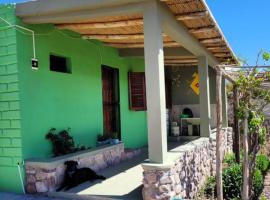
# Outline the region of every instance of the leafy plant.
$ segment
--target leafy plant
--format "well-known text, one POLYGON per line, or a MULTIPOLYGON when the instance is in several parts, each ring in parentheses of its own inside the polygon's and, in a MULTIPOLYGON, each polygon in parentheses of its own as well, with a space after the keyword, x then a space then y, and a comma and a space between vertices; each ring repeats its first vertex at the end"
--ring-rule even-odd
POLYGON ((265 155, 261 154, 257 156, 256 159, 256 168, 260 170, 264 176, 265 173, 266 175, 267 170, 268 172, 270 162, 269 158, 265 155))
POLYGON ((258 198, 262 192, 263 191, 264 183, 264 179, 262 173, 259 169, 256 169, 253 177, 253 181, 252 184, 253 182, 252 188, 254 199, 258 199, 258 198))
POLYGON ((267 88, 263 87, 264 83, 270 81, 270 72, 266 70, 258 70, 259 59, 263 59, 265 62, 270 60, 270 53, 262 51, 257 56, 256 66, 249 69, 251 70, 241 70, 237 76, 235 85, 238 92, 239 102, 239 106, 237 110, 237 116, 241 121, 243 129, 242 128, 243 144, 243 183, 242 190, 243 188, 242 197, 243 200, 249 200, 251 195, 253 195, 248 193, 252 188, 253 184, 252 183, 255 172, 256 166, 256 157, 261 148, 265 144, 266 130, 264 123, 264 115, 263 111, 265 107, 270 103, 270 92, 267 88))
POLYGON ((235 155, 234 153, 227 153, 224 158, 224 161, 223 162, 227 164, 229 165, 227 166, 231 166, 235 164, 236 164, 236 160, 235 155))
MULTIPOLYGON (((71 130, 69 127, 67 130, 63 130, 58 133, 56 133, 56 129, 54 128, 53 128, 49 130, 45 137, 46 139, 51 141, 53 149, 52 149, 54 156, 59 156, 64 155, 78 151, 87 149, 85 146, 79 146, 75 147, 75 143, 72 136, 70 136, 70 132, 71 130)), ((88 150, 90 148, 92 147, 88 147, 88 150)))
POLYGON ((229 199, 240 198, 241 194, 241 186, 243 181, 242 176, 242 168, 239 164, 235 164, 231 166, 225 169, 224 168, 223 177, 223 185, 224 195, 225 199, 229 199))
POLYGON ((109 138, 106 134, 102 135, 100 133, 97 137, 97 141, 99 142, 103 142, 109 139, 109 138))
POLYGON ((204 187, 204 192, 205 196, 209 198, 212 197, 216 197, 216 181, 214 176, 209 176, 211 177, 207 177, 204 187))
POLYGON ((263 194, 260 198, 260 200, 267 200, 266 196, 263 194))

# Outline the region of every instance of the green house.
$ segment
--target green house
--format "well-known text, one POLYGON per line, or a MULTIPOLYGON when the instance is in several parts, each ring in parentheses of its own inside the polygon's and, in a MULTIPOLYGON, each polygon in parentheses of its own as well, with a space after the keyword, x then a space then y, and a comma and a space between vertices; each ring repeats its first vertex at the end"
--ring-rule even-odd
MULTIPOLYGON (((182 14, 176 13, 162 1, 153 1, 155 6, 151 8, 151 12, 147 12, 149 1, 130 0, 127 2, 119 0, 111 1, 84 1, 66 0, 64 5, 57 1, 46 4, 47 0, 41 0, 14 5, 0 5, 0 190, 22 192, 20 174, 24 182, 24 161, 33 158, 47 158, 52 156, 52 146, 45 138, 46 133, 52 128, 59 130, 70 128, 76 144, 95 147, 98 135, 117 133, 117 137, 123 142, 126 148, 140 148, 148 145, 150 162, 163 163, 166 158, 167 146, 166 107, 176 122, 183 108, 189 107, 200 120, 200 136, 208 137, 215 124, 214 116, 215 110, 215 66, 228 60, 231 64, 236 62, 232 51, 218 28, 206 32, 198 27, 190 28, 188 24, 193 20, 203 20, 198 18, 206 18, 213 21, 212 16, 199 11, 182 14), (199 74, 200 94, 196 93, 190 86, 197 72, 199 74)), ((223 87, 223 96, 226 101, 225 87, 223 87)), ((226 120, 226 111, 223 116, 226 120)))

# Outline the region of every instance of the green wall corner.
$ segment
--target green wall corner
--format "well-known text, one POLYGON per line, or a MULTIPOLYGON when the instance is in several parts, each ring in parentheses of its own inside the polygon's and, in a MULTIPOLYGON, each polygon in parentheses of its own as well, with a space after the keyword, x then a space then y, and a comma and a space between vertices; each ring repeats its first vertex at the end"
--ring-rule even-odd
MULTIPOLYGON (((22 147, 21 124, 20 99, 19 94, 18 66, 17 53, 16 32, 14 28, 6 27, 9 25, 1 20, 0 21, 0 25, 1 29, 0 34, 0 190, 9 191, 22 192, 22 188, 20 182, 18 167, 18 163, 22 166, 22 147)), ((0 17, 8 21, 12 24, 14 24, 16 20, 14 12, 14 5, 0 5, 0 17)))

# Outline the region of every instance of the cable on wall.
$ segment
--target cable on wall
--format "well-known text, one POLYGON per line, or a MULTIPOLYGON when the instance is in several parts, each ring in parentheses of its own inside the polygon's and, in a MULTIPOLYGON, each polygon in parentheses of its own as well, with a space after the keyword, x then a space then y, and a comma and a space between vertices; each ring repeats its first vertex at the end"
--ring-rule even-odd
POLYGON ((0 20, 1 20, 7 24, 9 25, 6 27, 2 27, 5 28, 14 28, 23 30, 31 33, 32 37, 33 51, 33 59, 36 59, 36 51, 35 36, 35 32, 33 30, 23 27, 19 25, 14 25, 9 22, 1 17, 0 16, 0 20))
POLYGON ((103 58, 102 53, 101 46, 90 40, 86 40, 86 39, 80 36, 78 37, 71 36, 57 29, 54 29, 54 30, 47 33, 38 34, 34 31, 30 29, 23 27, 24 26, 14 25, 12 24, 3 18, 1 16, 0 19, 1 20, 7 24, 8 26, 0 28, 0 32, 2 30, 10 29, 8 28, 14 28, 21 33, 25 35, 29 35, 32 36, 33 52, 32 64, 33 66, 33 62, 37 62, 36 53, 36 44, 35 37, 38 36, 49 36, 56 32, 66 37, 73 39, 77 39, 81 40, 82 39, 93 44, 98 48, 100 60, 100 63, 103 64, 103 58))

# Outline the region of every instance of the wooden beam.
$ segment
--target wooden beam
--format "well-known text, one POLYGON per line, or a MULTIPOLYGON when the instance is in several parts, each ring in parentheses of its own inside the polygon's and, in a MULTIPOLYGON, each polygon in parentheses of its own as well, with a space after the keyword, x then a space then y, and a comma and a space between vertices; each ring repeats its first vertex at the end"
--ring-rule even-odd
POLYGON ((189 51, 196 56, 206 55, 208 59, 209 63, 210 66, 214 66, 218 64, 219 62, 205 47, 192 35, 188 32, 187 28, 185 27, 183 23, 179 23, 175 18, 170 9, 165 5, 160 2, 159 1, 159 6, 160 14, 163 20, 163 32, 170 36, 170 38, 178 43, 189 51))
POLYGON ((165 60, 196 60, 197 61, 196 57, 192 56, 166 56, 165 54, 165 60))
POLYGON ((165 63, 175 64, 180 63, 184 64, 189 63, 194 63, 192 64, 198 63, 198 60, 194 59, 190 60, 177 60, 179 59, 175 60, 171 60, 165 59, 165 63))
MULTIPOLYGON (((82 30, 95 29, 115 28, 128 27, 143 25, 143 20, 142 18, 138 18, 136 19, 124 20, 108 22, 85 23, 76 23, 64 24, 60 24, 56 25, 58 28, 63 29, 82 30)), ((178 15, 175 17, 179 20, 194 19, 201 18, 201 17, 206 15, 208 13, 205 11, 201 12, 195 12, 178 15)), ((190 31, 191 33, 195 33, 206 32, 212 30, 210 25, 207 27, 198 28, 192 29, 190 31)))
POLYGON ((233 101, 234 121, 234 137, 233 148, 235 155, 237 164, 238 163, 240 163, 240 132, 239 121, 237 117, 237 113, 239 105, 239 101, 238 90, 236 86, 234 84, 233 89, 233 101))
POLYGON ((218 66, 216 69, 216 103, 217 123, 216 142, 216 176, 217 190, 217 194, 218 200, 222 200, 223 199, 223 195, 222 176, 222 148, 220 148, 222 144, 222 137, 223 133, 222 124, 222 111, 223 113, 222 106, 222 72, 218 66))
MULTIPOLYGON (((144 39, 144 34, 84 34, 83 37, 85 39, 89 39, 106 40, 133 40, 144 39)), ((167 35, 163 34, 163 38, 169 39, 169 37, 167 35)))
POLYGON ((144 34, 117 34, 115 35, 111 34, 113 35, 107 34, 86 34, 88 35, 83 35, 83 38, 86 39, 91 39, 104 40, 108 39, 106 40, 129 40, 144 39, 144 34))
POLYGON ((223 69, 222 65, 218 65, 217 67, 216 65, 216 71, 220 71, 224 77, 225 78, 233 84, 237 83, 236 82, 233 77, 229 74, 223 69))
POLYGON ((166 66, 179 67, 185 67, 196 66, 199 64, 197 63, 174 63, 176 64, 170 63, 165 63, 166 66))
POLYGON ((209 15, 209 12, 207 11, 199 11, 197 12, 193 12, 182 14, 176 15, 176 19, 180 21, 187 20, 192 20, 199 19, 205 17, 209 15))
POLYGON ((223 41, 221 37, 216 37, 214 38, 210 38, 202 39, 198 40, 203 44, 214 43, 218 43, 223 41))
POLYGON ((128 27, 133 26, 139 25, 143 25, 143 21, 142 18, 138 18, 140 19, 134 19, 121 21, 105 22, 87 23, 81 23, 65 24, 61 24, 57 25, 58 28, 63 29, 81 30, 96 29, 114 28, 128 27))
MULTIPOLYGON (((142 48, 144 47, 144 43, 113 43, 105 42, 106 45, 111 46, 117 48, 142 48)), ((164 42, 164 46, 167 47, 179 47, 180 45, 176 42, 164 42)))
POLYGON ((189 32, 194 34, 199 33, 208 32, 216 30, 214 25, 209 25, 211 26, 208 26, 196 28, 189 29, 189 32))
POLYGON ((217 46, 213 46, 205 47, 209 50, 218 50, 222 49, 227 50, 227 46, 223 45, 219 45, 217 46))
POLYGON ((213 52, 214 56, 222 58, 226 57, 226 58, 231 56, 231 54, 229 53, 218 53, 214 52, 214 54, 213 52))
MULTIPOLYGON (((164 50, 164 54, 166 58, 195 58, 193 54, 192 54, 182 47, 165 47, 164 50)), ((144 56, 144 49, 142 48, 121 48, 123 49, 119 49, 119 56, 124 57, 138 57, 143 58, 144 56)))

